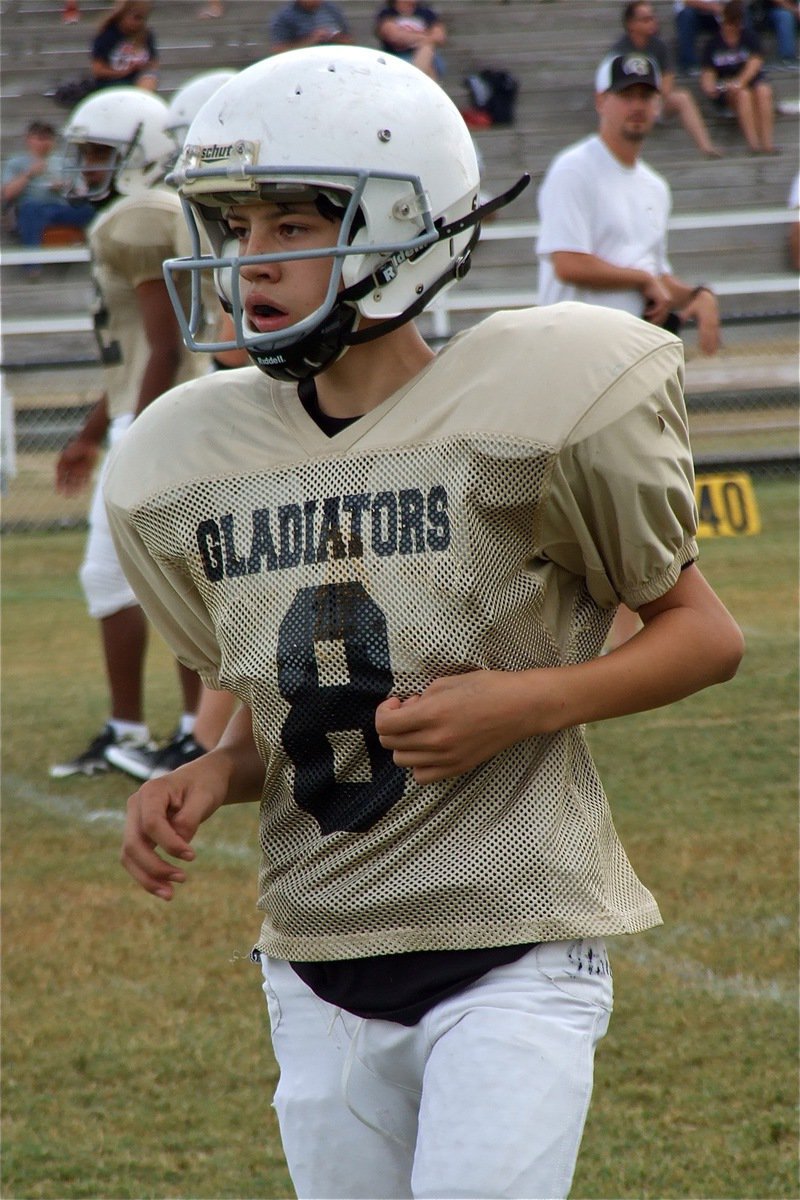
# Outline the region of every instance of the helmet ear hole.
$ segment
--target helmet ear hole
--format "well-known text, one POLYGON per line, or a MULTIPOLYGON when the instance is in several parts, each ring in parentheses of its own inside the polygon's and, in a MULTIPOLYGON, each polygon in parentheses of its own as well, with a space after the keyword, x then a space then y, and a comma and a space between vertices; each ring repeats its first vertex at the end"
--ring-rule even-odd
POLYGON ((214 283, 217 294, 222 304, 226 311, 231 312, 233 308, 233 303, 232 266, 217 267, 213 273, 214 283))

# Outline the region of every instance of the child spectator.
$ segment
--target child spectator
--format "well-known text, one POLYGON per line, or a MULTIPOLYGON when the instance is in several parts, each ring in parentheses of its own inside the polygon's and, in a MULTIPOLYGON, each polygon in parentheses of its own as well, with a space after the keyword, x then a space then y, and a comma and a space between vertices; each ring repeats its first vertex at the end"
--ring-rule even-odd
POLYGON ((92 73, 98 89, 116 85, 137 86, 156 91, 158 80, 158 61, 155 37, 147 22, 151 8, 150 0, 118 0, 113 9, 101 22, 91 48, 92 73))
POLYGON ((375 32, 382 49, 412 63, 437 82, 444 73, 444 62, 439 51, 446 41, 446 29, 438 14, 426 5, 417 4, 414 0, 394 0, 381 8, 377 15, 375 32))
POLYGON ((718 106, 731 108, 735 114, 743 135, 753 153, 779 154, 773 142, 774 117, 772 89, 762 71, 764 60, 758 36, 745 28, 745 14, 742 0, 727 0, 719 31, 711 37, 705 48, 702 61, 701 86, 703 93, 718 106))

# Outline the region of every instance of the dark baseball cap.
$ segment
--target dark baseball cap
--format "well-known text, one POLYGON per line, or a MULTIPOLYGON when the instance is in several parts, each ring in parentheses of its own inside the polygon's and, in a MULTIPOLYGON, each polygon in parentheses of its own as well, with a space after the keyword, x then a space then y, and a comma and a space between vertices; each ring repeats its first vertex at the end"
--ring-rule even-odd
POLYGON ((661 73, 655 61, 643 53, 636 52, 609 55, 600 65, 595 76, 595 92, 600 93, 611 91, 617 93, 637 84, 648 86, 657 91, 661 91, 661 73))

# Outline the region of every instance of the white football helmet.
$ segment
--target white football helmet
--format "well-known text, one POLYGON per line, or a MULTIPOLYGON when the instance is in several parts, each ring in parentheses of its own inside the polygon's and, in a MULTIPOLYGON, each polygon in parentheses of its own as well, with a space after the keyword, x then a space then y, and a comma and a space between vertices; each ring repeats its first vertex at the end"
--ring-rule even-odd
POLYGON ((168 104, 166 131, 173 139, 176 159, 183 147, 190 124, 202 106, 224 84, 237 74, 233 69, 219 69, 201 73, 191 79, 175 92, 168 104))
POLYGON ((333 46, 289 51, 251 65, 213 94, 192 120, 182 154, 169 181, 178 187, 193 237, 193 256, 165 262, 165 272, 188 346, 208 352, 242 346, 266 373, 282 379, 301 379, 320 372, 352 345, 383 335, 418 314, 439 290, 466 274, 482 216, 506 203, 524 187, 528 177, 506 196, 478 209, 479 174, 472 137, 456 107, 441 88, 418 69, 392 55, 359 47, 333 46), (263 334, 249 327, 240 300, 239 273, 242 266, 296 257, 333 257, 334 265, 325 301, 313 314, 282 330, 263 334), (228 206, 298 198, 324 205, 342 218, 335 242, 322 250, 242 257, 222 215, 228 206), (213 269, 220 297, 233 316, 236 341, 209 343, 195 339, 200 325, 199 272, 213 269), (193 272, 195 302, 187 322, 177 301, 174 275, 185 270, 193 272), (378 324, 358 332, 359 317, 373 318, 378 324), (212 255, 201 253, 210 243, 212 255))
POLYGON ((174 154, 173 142, 166 132, 167 105, 159 96, 140 88, 119 86, 102 90, 89 96, 73 110, 64 130, 65 148, 65 172, 72 182, 67 195, 97 201, 104 199, 113 188, 122 195, 130 195, 149 188, 162 179, 174 154), (86 146, 108 147, 108 157, 102 164, 92 163, 90 180, 85 173, 89 170, 86 146))

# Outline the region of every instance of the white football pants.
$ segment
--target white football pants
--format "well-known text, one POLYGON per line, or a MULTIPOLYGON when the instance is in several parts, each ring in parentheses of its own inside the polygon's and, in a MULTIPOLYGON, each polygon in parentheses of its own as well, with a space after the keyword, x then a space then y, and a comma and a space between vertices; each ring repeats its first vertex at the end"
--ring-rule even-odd
POLYGON ((594 1050, 607 1028, 612 1006, 612 980, 604 944, 600 939, 540 944, 516 962, 496 968, 458 994, 437 1004, 416 1026, 356 1017, 319 999, 284 962, 262 956, 264 984, 280 1077, 274 1100, 289 1170, 300 1200, 458 1200, 462 1198, 552 1200, 568 1195, 592 1090, 594 1050))
MULTIPOLYGON (((96 482, 89 513, 89 532, 79 576, 86 600, 89 614, 93 619, 101 619, 139 603, 125 577, 119 562, 110 532, 102 491, 107 464, 106 458, 96 482)), ((108 444, 110 450, 121 438, 132 422, 132 414, 126 414, 112 420, 108 432, 108 444)))

